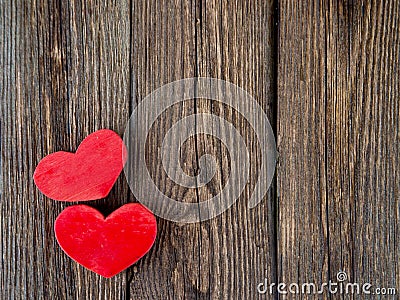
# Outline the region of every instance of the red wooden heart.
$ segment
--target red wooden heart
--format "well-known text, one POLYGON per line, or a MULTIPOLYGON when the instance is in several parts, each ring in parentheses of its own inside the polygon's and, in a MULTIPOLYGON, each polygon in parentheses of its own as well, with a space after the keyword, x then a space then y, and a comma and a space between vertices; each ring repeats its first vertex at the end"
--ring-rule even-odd
POLYGON ((34 180, 40 191, 48 197, 55 200, 72 202, 94 200, 104 198, 108 195, 124 166, 126 159, 127 150, 121 138, 114 132, 107 129, 103 129, 90 134, 81 144, 75 154, 61 151, 49 155, 40 161, 34 173, 34 180))
POLYGON ((77 205, 66 208, 57 218, 54 227, 57 240, 62 249, 74 260, 83 266, 105 277, 109 278, 124 270, 136 262, 148 252, 152 246, 155 240, 157 232, 157 224, 154 215, 146 208, 140 204, 129 203, 123 206, 114 212, 106 218, 97 210, 86 205, 77 205))

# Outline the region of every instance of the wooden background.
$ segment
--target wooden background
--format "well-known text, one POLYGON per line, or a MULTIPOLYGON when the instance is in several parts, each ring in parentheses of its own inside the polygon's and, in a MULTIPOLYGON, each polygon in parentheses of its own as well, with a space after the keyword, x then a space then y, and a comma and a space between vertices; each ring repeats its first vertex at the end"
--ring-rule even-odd
MULTIPOLYGON (((247 1, 193 0, 189 1, 125 0, 116 1, 82 0, 52 1, 40 0, 0 0, 1 61, 1 156, 2 162, 0 299, 273 299, 278 295, 259 295, 256 288, 260 282, 319 283, 335 280, 338 270, 346 271, 351 281, 400 289, 400 184, 399 76, 400 50, 400 1, 247 1), (187 141, 182 151, 187 173, 195 172, 199 157, 206 152, 215 155, 220 165, 213 181, 205 188, 189 190, 169 185, 166 177, 158 172, 160 165, 157 157, 162 137, 173 123, 187 115, 198 112, 207 112, 223 116, 234 124, 243 135, 251 154, 251 177, 242 196, 231 209, 215 219, 197 224, 183 225, 158 219, 159 232, 155 247, 139 263, 112 279, 101 278, 74 263, 59 248, 54 238, 53 222, 67 204, 53 201, 40 194, 34 185, 32 175, 39 160, 53 151, 74 151, 86 135, 100 128, 110 128, 122 134, 134 106, 153 90, 171 81, 196 76, 217 77, 237 84, 253 95, 268 114, 276 135, 279 154, 276 177, 267 197, 254 210, 247 209, 247 201, 257 180, 260 150, 253 131, 238 114, 216 103, 201 99, 175 106, 162 116, 150 133, 147 159, 155 181, 186 201, 204 201, 217 192, 229 176, 229 161, 224 146, 216 139, 201 135, 187 141)), ((108 199, 90 203, 106 214, 127 202, 134 200, 122 175, 108 199)))

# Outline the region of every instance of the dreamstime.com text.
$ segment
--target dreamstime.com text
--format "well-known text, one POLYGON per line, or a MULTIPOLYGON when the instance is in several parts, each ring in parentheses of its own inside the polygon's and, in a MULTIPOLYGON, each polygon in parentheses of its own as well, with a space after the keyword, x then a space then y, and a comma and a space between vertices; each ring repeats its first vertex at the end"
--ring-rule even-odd
POLYGON ((393 287, 378 287, 374 286, 370 283, 355 283, 347 282, 348 278, 347 273, 341 271, 337 273, 337 281, 328 280, 329 282, 320 284, 312 283, 301 283, 303 284, 295 283, 268 283, 268 279, 266 277, 264 282, 259 283, 257 287, 257 292, 260 294, 276 294, 276 293, 284 295, 289 294, 301 294, 316 295, 329 293, 333 295, 338 294, 346 295, 350 294, 359 295, 397 295, 397 289, 393 287))

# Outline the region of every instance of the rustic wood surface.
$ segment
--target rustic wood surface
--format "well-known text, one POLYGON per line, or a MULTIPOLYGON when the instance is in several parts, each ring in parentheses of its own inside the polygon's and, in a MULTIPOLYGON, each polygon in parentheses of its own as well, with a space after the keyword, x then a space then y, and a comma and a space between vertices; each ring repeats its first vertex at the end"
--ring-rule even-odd
POLYGON ((336 280, 336 274, 340 271, 346 272, 351 282, 366 283, 383 287, 398 287, 400 283, 399 261, 400 249, 397 244, 400 232, 400 197, 399 190, 400 184, 399 71, 399 1, 375 3, 364 2, 348 3, 340 1, 314 3, 313 5, 293 5, 292 1, 282 1, 280 5, 280 26, 278 84, 278 146, 280 153, 279 169, 277 173, 279 194, 278 271, 280 282, 327 282, 331 279, 336 280))
MULTIPOLYGON (((24 1, 1 1, 2 92, 1 115, 3 189, 1 203, 2 250, 1 279, 1 299, 95 299, 100 298, 119 299, 126 294, 126 274, 121 274, 110 280, 102 278, 86 270, 70 260, 60 249, 55 240, 53 228, 54 220, 67 204, 51 200, 40 194, 34 185, 32 177, 35 167, 41 158, 55 151, 65 150, 74 151, 85 136, 98 129, 110 128, 122 134, 129 114, 130 102, 130 3, 121 1, 113 5, 105 3, 50 1, 46 2, 24 1)), ((127 202, 127 187, 122 177, 107 199, 89 203, 107 213, 127 202)))
MULTIPOLYGON (((86 1, 17 1, 0 1, 1 89, 3 99, 0 106, 1 160, 2 189, 0 198, 1 230, 0 299, 272 299, 278 296, 257 294, 257 286, 260 282, 319 283, 335 280, 337 272, 344 270, 352 281, 400 289, 400 249, 396 244, 400 239, 400 185, 399 38, 400 2, 342 1, 308 3, 300 1, 226 1, 210 0, 174 1, 86 1), (194 113, 213 113, 231 121, 243 136, 250 153, 250 179, 240 199, 225 213, 211 220, 196 224, 182 225, 158 218, 159 233, 154 248, 132 268, 111 279, 104 279, 77 265, 62 252, 54 239, 53 224, 56 217, 68 204, 52 201, 39 193, 32 180, 33 171, 40 159, 54 151, 74 151, 84 137, 97 129, 110 128, 122 135, 133 108, 147 95, 164 84, 183 78, 197 76, 221 78, 238 85, 250 93, 267 112, 276 134, 279 154, 276 179, 262 203, 250 210, 247 203, 258 177, 260 151, 255 134, 241 115, 222 105, 205 99, 195 99, 174 106, 161 116, 150 132, 147 144, 147 164, 155 182, 165 193, 188 202, 204 201, 219 192, 230 174, 228 150, 218 139, 203 135, 188 139, 181 152, 181 161, 187 174, 195 175, 200 157, 207 152, 217 158, 218 166, 216 176, 206 187, 188 189, 174 185, 162 170, 159 153, 163 137, 174 122, 194 113)), ((107 214, 128 201, 135 201, 122 174, 108 199, 89 203, 107 214)))

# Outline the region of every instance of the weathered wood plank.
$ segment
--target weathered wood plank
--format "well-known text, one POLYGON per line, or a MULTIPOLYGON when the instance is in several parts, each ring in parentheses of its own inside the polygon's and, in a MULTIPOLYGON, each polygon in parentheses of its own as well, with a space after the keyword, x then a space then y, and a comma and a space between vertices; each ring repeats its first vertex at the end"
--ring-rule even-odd
MULTIPOLYGON (((190 190, 174 185, 161 170, 160 149, 164 135, 175 122, 190 114, 197 113, 211 113, 222 116, 235 125, 243 135, 250 150, 251 170, 250 181, 240 199, 230 210, 213 220, 191 225, 181 225, 159 219, 159 235, 154 249, 132 270, 131 299, 251 299, 257 297, 257 284, 267 276, 270 281, 275 275, 273 202, 270 194, 256 209, 248 210, 247 201, 257 180, 259 163, 256 137, 244 119, 230 109, 203 99, 198 99, 175 106, 159 119, 149 136, 148 157, 148 166, 154 180, 163 191, 173 198, 189 202, 204 201, 219 192, 229 176, 229 156, 220 141, 201 134, 188 140, 181 152, 182 166, 187 173, 193 175, 197 173, 199 157, 206 153, 217 157, 217 171, 213 180, 205 187, 190 190)), ((272 5, 270 1, 239 2, 199 1, 186 2, 152 1, 147 2, 133 1, 133 66, 137 79, 137 101, 141 101, 150 92, 163 84, 187 77, 204 76, 221 78, 237 84, 254 96, 269 116, 273 115, 274 100, 272 96, 273 83, 272 52, 272 5), (252 53, 251 59, 247 53, 252 53)), ((174 142, 180 144, 181 137, 177 135, 174 142)))
POLYGON ((287 283, 298 282, 327 282, 328 274, 328 246, 326 178, 327 167, 324 154, 326 145, 325 125, 326 121, 326 94, 325 87, 327 83, 324 75, 326 67, 325 54, 325 5, 315 1, 311 5, 300 2, 282 1, 280 5, 280 28, 278 78, 278 150, 280 154, 278 170, 279 210, 278 252, 279 258, 279 281, 287 283))
MULTIPOLYGON (((65 255, 55 242, 53 224, 56 217, 66 205, 46 198, 38 192, 33 183, 32 176, 35 166, 43 156, 58 150, 74 151, 84 136, 100 128, 109 128, 122 133, 129 115, 130 101, 129 59, 130 41, 130 6, 128 0, 112 4, 104 2, 66 1, 2 1, 1 5, 2 57, 2 87, 3 99, 1 104, 2 152, 3 167, 2 174, 4 181, 1 205, 2 250, 1 279, 1 294, 4 299, 28 298, 37 299, 119 299, 125 297, 126 287, 126 274, 122 274, 109 281, 80 267, 65 255)), ((120 180, 112 194, 105 200, 91 203, 106 213, 126 202, 127 186, 120 180)))
POLYGON ((399 1, 389 1, 384 3, 323 1, 305 5, 300 2, 281 1, 280 8, 279 76, 278 143, 280 161, 278 174, 279 200, 279 280, 286 283, 326 282, 330 279, 336 282, 336 274, 340 271, 345 271, 350 279, 346 282, 370 283, 375 287, 398 287, 400 250, 395 243, 399 238, 399 155, 399 73, 396 66, 399 59, 399 32, 397 26, 399 19, 399 1))
MULTIPOLYGON (((248 201, 259 178, 261 156, 265 149, 261 149, 253 128, 249 125, 249 121, 259 122, 255 115, 242 115, 230 108, 215 101, 207 101, 203 99, 197 102, 197 112, 217 114, 233 124, 243 137, 250 155, 250 178, 241 197, 227 212, 216 218, 201 224, 202 232, 200 243, 202 259, 202 270, 207 273, 208 295, 209 299, 253 299, 260 298, 256 287, 267 278, 267 282, 274 282, 276 272, 274 188, 270 189, 268 194, 258 206, 252 209, 248 208, 248 201)), ((244 89, 256 99, 273 123, 276 103, 274 96, 274 38, 272 18, 273 12, 273 1, 216 1, 201 1, 197 24, 199 40, 198 49, 199 76, 218 78, 234 83, 244 89)), ((199 156, 203 153, 210 153, 219 159, 219 170, 216 174, 216 180, 205 188, 199 189, 199 200, 204 201, 219 193, 231 174, 229 167, 234 165, 230 160, 238 159, 230 156, 228 147, 238 147, 238 145, 224 145, 219 139, 198 135, 197 142, 199 156)), ((230 129, 213 122, 205 125, 211 127, 221 127, 221 136, 230 137, 230 129)), ((240 185, 240 180, 236 179, 235 184, 240 185)))
MULTIPOLYGON (((195 13, 197 8, 195 1, 138 1, 134 0, 132 10, 132 35, 133 39, 132 60, 132 68, 136 78, 137 95, 135 104, 142 101, 144 97, 156 89, 167 83, 184 78, 196 76, 196 52, 195 13)), ((200 250, 198 246, 199 241, 200 229, 198 224, 182 225, 158 218, 158 235, 153 249, 130 270, 130 295, 132 299, 194 299, 198 297, 200 286, 200 250)), ((157 187, 165 194, 175 199, 190 202, 196 202, 196 191, 175 185, 167 176, 161 163, 161 148, 164 137, 170 127, 177 121, 194 112, 194 102, 190 101, 175 105, 169 109, 157 121, 149 133, 146 148, 146 157, 148 169, 157 187)), ((183 161, 188 164, 188 170, 196 168, 196 152, 193 146, 188 144, 188 148, 183 150, 183 161)), ((180 135, 173 137, 175 143, 179 143, 180 135)), ((147 196, 152 199, 152 193, 147 196)))
POLYGON ((339 270, 345 270, 350 278, 356 282, 369 282, 375 287, 397 287, 397 293, 400 288, 400 249, 397 244, 400 237, 400 175, 400 130, 399 71, 397 66, 400 56, 399 42, 400 32, 398 28, 400 1, 373 2, 367 1, 363 3, 333 3, 329 15, 330 25, 327 29, 328 38, 327 47, 327 79, 330 84, 327 85, 327 160, 329 168, 328 179, 328 205, 330 237, 330 274, 333 278, 339 270))

